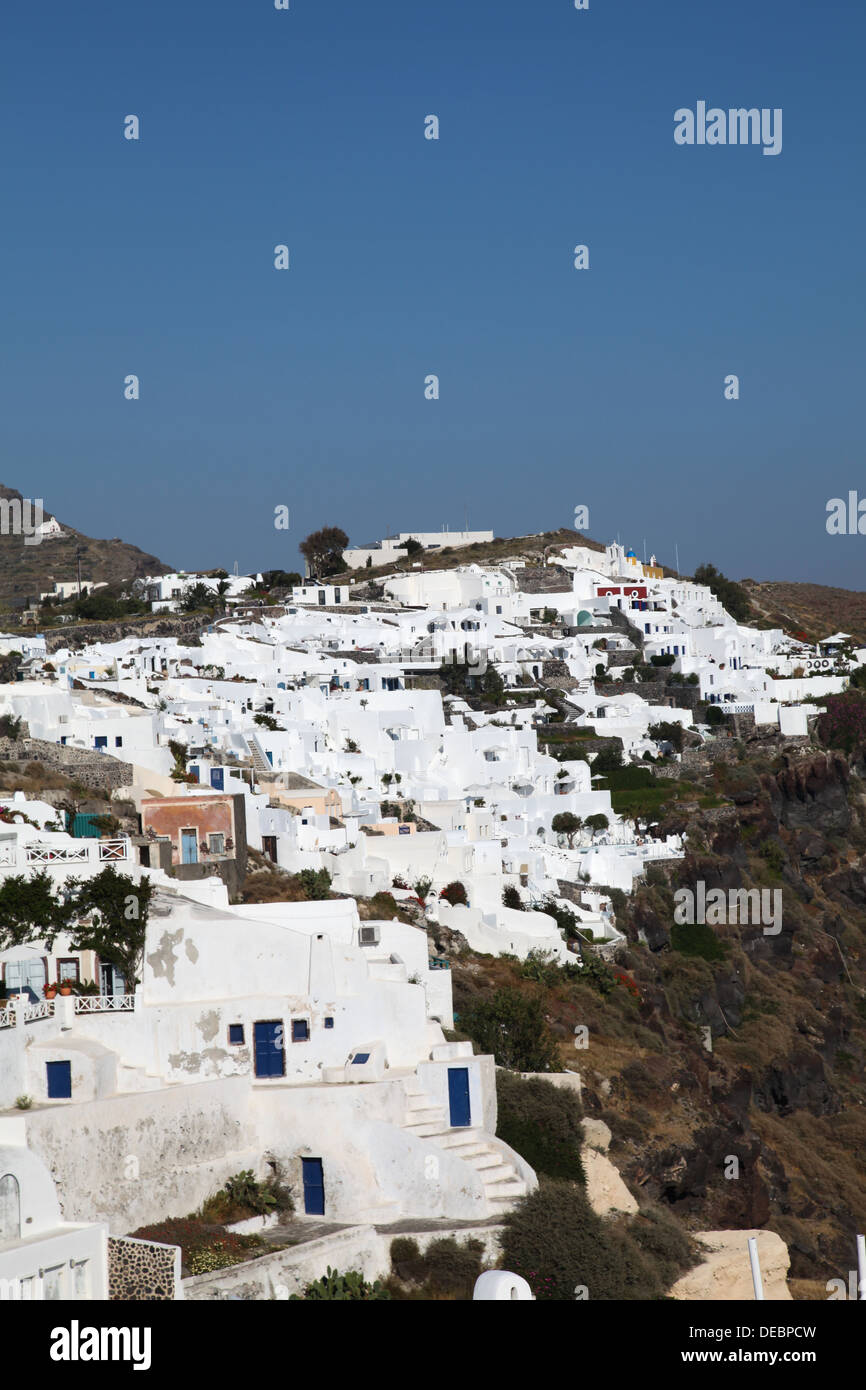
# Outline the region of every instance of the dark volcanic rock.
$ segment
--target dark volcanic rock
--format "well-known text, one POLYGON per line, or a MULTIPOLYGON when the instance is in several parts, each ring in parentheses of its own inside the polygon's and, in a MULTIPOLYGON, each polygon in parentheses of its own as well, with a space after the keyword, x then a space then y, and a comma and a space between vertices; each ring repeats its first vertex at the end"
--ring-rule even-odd
POLYGON ((850 827, 851 815, 847 793, 849 774, 848 764, 841 754, 827 753, 797 762, 789 761, 788 766, 777 774, 771 794, 775 811, 782 825, 793 830, 805 829, 825 833, 842 833, 850 827))
POLYGON ((797 1048, 789 1059, 779 1060, 769 1066, 754 1082, 754 1100, 760 1109, 783 1116, 801 1108, 819 1116, 838 1113, 840 1103, 826 1078, 823 1061, 818 1053, 806 1048, 797 1048))

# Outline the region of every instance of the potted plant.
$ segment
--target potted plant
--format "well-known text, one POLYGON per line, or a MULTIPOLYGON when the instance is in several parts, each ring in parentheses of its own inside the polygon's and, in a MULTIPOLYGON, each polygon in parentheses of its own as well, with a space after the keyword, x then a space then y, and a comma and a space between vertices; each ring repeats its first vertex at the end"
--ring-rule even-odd
POLYGON ((59 987, 59 992, 61 996, 68 996, 72 994, 73 990, 71 981, 67 980, 62 980, 59 987))
POLYGON ((43 992, 46 1000, 53 1000, 57 993, 57 985, 54 983, 49 983, 45 985, 43 992))

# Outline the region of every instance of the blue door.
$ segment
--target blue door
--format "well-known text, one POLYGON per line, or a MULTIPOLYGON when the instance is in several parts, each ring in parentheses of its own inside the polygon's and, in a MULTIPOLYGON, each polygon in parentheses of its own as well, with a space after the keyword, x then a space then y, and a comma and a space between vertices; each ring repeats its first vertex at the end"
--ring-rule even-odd
POLYGON ((469 1075, 468 1068, 450 1068, 448 1072, 448 1080, 450 1123, 451 1127, 468 1127, 471 1122, 471 1112, 469 1092, 469 1075))
POLYGON ((183 829, 181 832, 181 855, 182 863, 186 864, 188 863, 193 864, 198 862, 198 846, 197 831, 194 829, 183 829))
POLYGON ((254 1028, 255 1074, 260 1077, 284 1076, 283 1023, 279 1021, 256 1021, 254 1028))
POLYGON ((49 1099, 71 1098, 71 1061, 56 1061, 46 1063, 47 1077, 47 1093, 49 1099))
POLYGON ((306 1158, 302 1159, 304 1196, 304 1209, 307 1214, 325 1215, 324 1195, 323 1167, 321 1158, 306 1158))
POLYGON ((224 790, 224 769, 213 767, 210 772, 210 780, 212 788, 220 791, 224 790))

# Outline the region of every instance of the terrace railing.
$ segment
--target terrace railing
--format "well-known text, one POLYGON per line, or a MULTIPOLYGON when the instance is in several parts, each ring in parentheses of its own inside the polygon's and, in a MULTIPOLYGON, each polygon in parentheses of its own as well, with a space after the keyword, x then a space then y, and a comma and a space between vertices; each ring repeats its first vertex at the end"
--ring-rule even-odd
POLYGON ((54 1013, 54 1000, 44 1000, 31 1005, 25 1006, 24 1013, 24 1024, 47 1019, 52 1017, 54 1013))
POLYGON ((135 996, 131 994, 76 996, 75 1001, 75 1014, 90 1014, 106 1012, 134 1012, 134 1002, 135 996))

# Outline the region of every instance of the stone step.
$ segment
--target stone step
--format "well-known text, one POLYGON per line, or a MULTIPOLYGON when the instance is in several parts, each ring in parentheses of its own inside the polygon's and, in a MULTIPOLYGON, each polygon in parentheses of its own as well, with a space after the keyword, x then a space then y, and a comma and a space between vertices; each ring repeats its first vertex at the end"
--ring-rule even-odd
POLYGON ((410 1124, 404 1124, 403 1128, 408 1132, 420 1138, 430 1138, 437 1137, 441 1132, 439 1122, 435 1121, 421 1121, 410 1124))
POLYGON ((482 1130, 476 1128, 456 1129, 450 1128, 442 1134, 441 1145, 445 1148, 458 1148, 470 1143, 487 1142, 482 1130))
POLYGON ((460 1155, 477 1170, 483 1173, 490 1169, 502 1167, 503 1161, 500 1155, 491 1150, 481 1150, 477 1152, 460 1155))
POLYGON ((526 1184, 520 1179, 515 1178, 489 1185, 485 1184, 485 1189, 488 1200, 499 1200, 504 1198, 515 1199, 526 1195, 526 1184))

